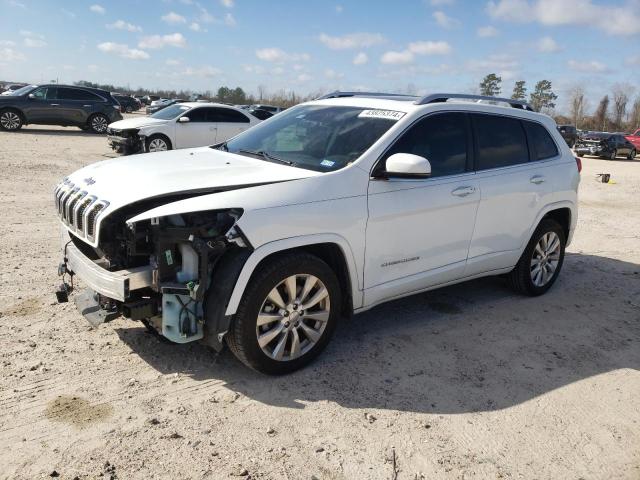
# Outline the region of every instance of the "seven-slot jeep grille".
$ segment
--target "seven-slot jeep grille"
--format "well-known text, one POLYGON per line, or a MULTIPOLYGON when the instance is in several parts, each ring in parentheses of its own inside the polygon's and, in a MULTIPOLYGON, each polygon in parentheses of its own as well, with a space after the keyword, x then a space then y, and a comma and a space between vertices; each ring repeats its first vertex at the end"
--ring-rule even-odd
POLYGON ((93 241, 96 235, 96 226, 98 217, 109 204, 107 201, 97 199, 66 179, 64 182, 57 186, 54 193, 56 209, 60 218, 65 225, 78 236, 86 238, 93 241))

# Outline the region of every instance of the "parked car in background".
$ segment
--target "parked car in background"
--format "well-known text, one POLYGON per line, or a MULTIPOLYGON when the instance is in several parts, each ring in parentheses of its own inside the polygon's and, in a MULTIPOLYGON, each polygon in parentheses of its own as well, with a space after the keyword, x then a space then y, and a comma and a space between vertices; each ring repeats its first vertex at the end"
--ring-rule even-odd
POLYGON ((626 140, 632 143, 637 151, 639 151, 640 149, 640 128, 633 133, 625 136, 626 140))
POLYGON ((116 99, 107 91, 85 87, 53 84, 40 86, 30 85, 14 91, 11 95, 0 96, 0 128, 7 130, 17 130, 27 124, 36 124, 70 126, 76 126, 84 130, 90 130, 96 133, 104 133, 109 123, 121 120, 120 106, 116 99))
MULTIPOLYGON (((95 326, 121 315, 141 321, 174 343, 201 342, 220 350, 224 341, 247 366, 269 374, 285 374, 308 364, 325 348, 341 318, 402 297, 477 278, 504 274, 517 292, 534 297, 546 293, 557 280, 577 223, 579 165, 550 117, 534 112, 524 102, 466 95, 465 100, 500 101, 510 106, 454 101, 464 95, 438 94, 423 97, 337 92, 325 98, 298 105, 212 148, 201 148, 92 163, 66 177, 54 191, 63 233, 60 272, 74 272, 89 290, 75 299, 81 313, 95 326)), ((212 105, 211 110, 224 108, 239 118, 240 110, 212 105)), ((176 133, 184 125, 174 122, 176 133)))
POLYGON ((621 134, 614 134, 606 132, 590 132, 580 139, 579 139, 575 146, 574 150, 579 157, 586 155, 592 155, 613 160, 620 156, 624 156, 629 159, 634 159, 637 151, 636 147, 621 134))
POLYGON ((187 102, 169 106, 149 117, 141 117, 122 120, 109 125, 108 132, 108 142, 113 149, 124 154, 143 152, 152 152, 210 145, 223 142, 260 122, 258 119, 238 109, 221 104, 192 102, 187 102))
POLYGON ((121 111, 128 113, 133 113, 131 112, 136 111, 140 108, 139 103, 135 98, 128 96, 123 95, 113 94, 113 96, 118 102, 121 106, 121 111))
POLYGON ((258 109, 267 111, 275 115, 275 114, 280 112, 284 110, 284 108, 276 106, 259 104, 253 104, 255 105, 250 105, 250 109, 258 109))
POLYGON ((578 139, 578 133, 576 127, 572 125, 559 125, 557 128, 563 138, 569 147, 573 147, 578 139))
POLYGON ((146 113, 149 115, 153 114, 171 105, 184 102, 184 99, 163 99, 165 98, 152 102, 150 106, 146 108, 146 113))
POLYGON ((147 95, 143 97, 143 99, 144 103, 148 106, 149 104, 150 106, 153 101, 156 101, 160 99, 160 97, 156 95, 147 95))
POLYGON ((273 113, 266 110, 254 108, 250 108, 245 110, 246 111, 257 118, 261 120, 265 120, 272 117, 274 115, 273 113))
POLYGON ((0 95, 9 95, 13 92, 17 90, 26 86, 26 84, 10 84, 5 86, 3 91, 0 95))

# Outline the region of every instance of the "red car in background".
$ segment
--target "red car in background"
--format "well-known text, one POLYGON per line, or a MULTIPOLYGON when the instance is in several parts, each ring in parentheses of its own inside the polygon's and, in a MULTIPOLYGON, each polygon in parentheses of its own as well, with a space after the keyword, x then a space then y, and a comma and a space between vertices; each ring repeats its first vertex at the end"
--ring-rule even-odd
POLYGON ((632 134, 625 136, 625 138, 635 146, 636 150, 636 151, 640 151, 640 129, 638 129, 632 134))

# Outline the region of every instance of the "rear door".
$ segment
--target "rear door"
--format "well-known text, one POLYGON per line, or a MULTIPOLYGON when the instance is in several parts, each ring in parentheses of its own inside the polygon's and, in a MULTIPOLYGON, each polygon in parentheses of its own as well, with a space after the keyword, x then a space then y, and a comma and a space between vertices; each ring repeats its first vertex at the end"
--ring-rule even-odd
POLYGON ((210 119, 215 116, 214 108, 209 107, 196 107, 184 113, 181 117, 188 117, 190 122, 181 122, 177 118, 175 128, 175 148, 187 148, 211 145, 216 143, 217 124, 210 119))
POLYGON ((101 110, 96 106, 101 103, 107 103, 105 99, 91 92, 85 90, 68 87, 58 87, 58 102, 63 117, 68 125, 85 125, 90 115, 96 111, 101 110))
POLYGON ((211 108, 212 112, 212 120, 217 124, 217 135, 216 142, 219 143, 225 141, 246 130, 251 126, 250 120, 248 116, 235 109, 220 107, 211 108))
POLYGON ((559 157, 559 148, 542 124, 507 116, 473 113, 471 117, 474 131, 476 177, 480 187, 481 195, 474 231, 470 246, 465 275, 472 275, 508 267, 515 264, 528 240, 532 226, 544 205, 552 202, 553 189, 554 161, 559 157))

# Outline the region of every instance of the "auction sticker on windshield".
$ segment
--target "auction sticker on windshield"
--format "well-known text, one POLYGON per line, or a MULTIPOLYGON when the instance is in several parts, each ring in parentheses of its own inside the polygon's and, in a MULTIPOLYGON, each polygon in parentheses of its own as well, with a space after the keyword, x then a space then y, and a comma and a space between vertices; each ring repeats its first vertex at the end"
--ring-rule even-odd
POLYGON ((377 109, 375 110, 364 110, 357 116, 360 118, 376 118, 383 119, 398 120, 402 118, 405 114, 405 112, 396 111, 388 110, 383 110, 377 109))

